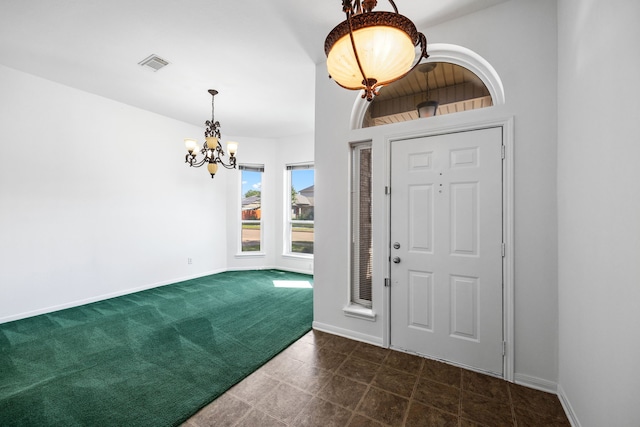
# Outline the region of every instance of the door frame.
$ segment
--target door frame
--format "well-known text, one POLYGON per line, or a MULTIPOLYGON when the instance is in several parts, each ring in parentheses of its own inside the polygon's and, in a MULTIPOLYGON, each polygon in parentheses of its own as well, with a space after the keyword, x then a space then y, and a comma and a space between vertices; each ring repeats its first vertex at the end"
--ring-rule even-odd
MULTIPOLYGON (((515 245, 514 236, 514 117, 510 117, 469 122, 461 125, 435 127, 414 132, 386 136, 385 143, 386 187, 391 189, 391 143, 404 140, 498 127, 502 127, 502 138, 504 149, 504 158, 502 164, 502 200, 503 204, 502 221, 503 242, 505 246, 502 268, 503 278, 503 333, 504 347, 503 368, 503 379, 514 382, 514 320, 515 316, 514 309, 515 305, 514 298, 515 245)), ((390 278, 391 241, 391 199, 389 191, 385 199, 386 206, 385 233, 387 240, 385 259, 390 260, 385 266, 385 277, 388 282, 390 278)), ((390 288, 386 287, 384 294, 384 311, 383 346, 389 348, 391 344, 390 340, 391 318, 390 313, 391 309, 390 288)))

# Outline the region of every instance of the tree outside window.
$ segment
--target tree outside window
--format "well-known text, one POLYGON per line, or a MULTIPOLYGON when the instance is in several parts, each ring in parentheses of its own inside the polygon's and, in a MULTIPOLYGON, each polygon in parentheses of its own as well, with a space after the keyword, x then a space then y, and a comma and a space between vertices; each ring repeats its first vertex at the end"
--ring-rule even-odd
POLYGON ((263 166, 246 166, 240 165, 242 185, 241 186, 241 252, 260 252, 262 245, 262 214, 261 201, 263 166))

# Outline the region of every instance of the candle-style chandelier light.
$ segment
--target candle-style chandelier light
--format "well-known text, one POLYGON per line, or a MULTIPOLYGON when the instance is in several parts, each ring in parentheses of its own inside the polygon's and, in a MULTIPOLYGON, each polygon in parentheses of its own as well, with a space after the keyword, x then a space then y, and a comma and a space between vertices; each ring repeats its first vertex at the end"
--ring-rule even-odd
POLYGON ((214 99, 218 91, 214 89, 207 90, 212 96, 212 119, 205 122, 206 127, 205 134, 205 142, 201 148, 196 140, 189 138, 184 139, 185 146, 188 152, 184 161, 192 167, 200 167, 207 163, 207 168, 213 179, 220 165, 227 169, 236 169, 236 155, 238 144, 235 142, 227 142, 227 149, 229 156, 229 162, 225 163, 222 159, 225 155, 220 142, 221 135, 220 130, 220 123, 214 119, 214 99), (199 153, 205 157, 198 159, 197 157, 199 153))
POLYGON ((377 95, 380 87, 401 79, 414 69, 422 58, 428 58, 426 37, 418 31, 412 21, 399 13, 393 0, 388 0, 395 12, 373 12, 378 0, 342 0, 346 20, 339 24, 330 32, 325 41, 325 52, 327 56, 327 66, 330 77, 339 85, 349 90, 364 90, 362 97, 370 101, 377 95), (416 56, 416 49, 420 45, 420 51, 416 56))

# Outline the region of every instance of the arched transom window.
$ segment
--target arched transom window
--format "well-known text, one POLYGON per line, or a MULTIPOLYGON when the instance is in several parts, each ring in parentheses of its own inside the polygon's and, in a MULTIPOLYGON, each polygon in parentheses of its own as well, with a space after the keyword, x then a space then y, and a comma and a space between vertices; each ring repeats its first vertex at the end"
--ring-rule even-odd
POLYGON ((375 97, 366 110, 361 126, 368 127, 413 120, 423 117, 448 114, 488 107, 494 104, 489 90, 480 78, 473 72, 462 66, 448 62, 426 62, 417 66, 412 72, 402 79, 380 89, 379 95, 375 97))

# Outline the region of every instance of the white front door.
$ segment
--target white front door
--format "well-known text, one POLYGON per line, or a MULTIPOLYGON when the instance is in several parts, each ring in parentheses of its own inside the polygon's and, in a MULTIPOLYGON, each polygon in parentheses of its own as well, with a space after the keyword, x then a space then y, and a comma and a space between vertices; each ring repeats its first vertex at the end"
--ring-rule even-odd
POLYGON ((391 142, 391 346, 502 376, 503 372, 502 189, 502 128, 498 127, 391 142))

